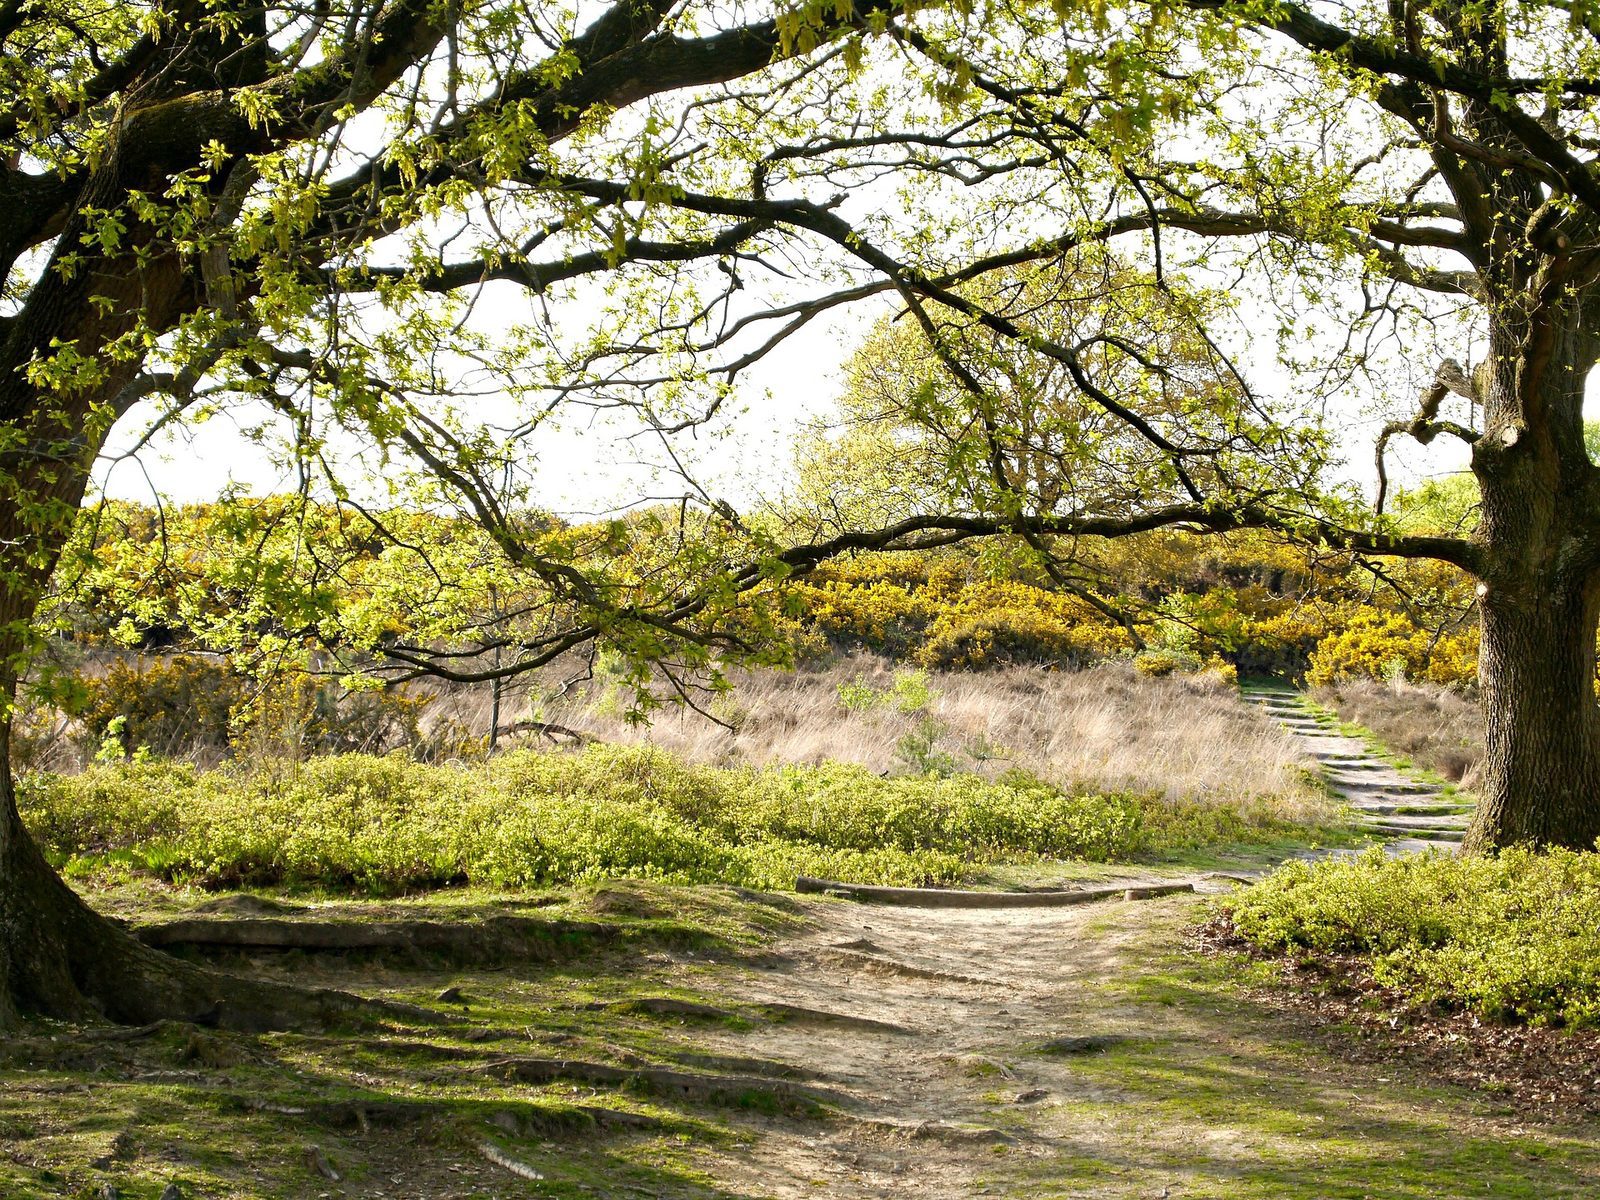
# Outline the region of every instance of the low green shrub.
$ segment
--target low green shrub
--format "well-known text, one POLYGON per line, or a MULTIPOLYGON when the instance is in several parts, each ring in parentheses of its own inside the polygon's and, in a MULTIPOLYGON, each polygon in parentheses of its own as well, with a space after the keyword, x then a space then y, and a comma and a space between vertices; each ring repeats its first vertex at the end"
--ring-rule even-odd
POLYGON ((1248 941, 1266 950, 1354 955, 1369 961, 1374 979, 1416 1001, 1463 1009, 1492 1019, 1567 1026, 1600 1026, 1600 853, 1512 849, 1487 857, 1412 856, 1389 860, 1377 850, 1352 860, 1289 864, 1246 892, 1225 902, 1233 927, 1248 941))
POLYGON ((879 688, 873 685, 864 673, 858 672, 852 680, 838 685, 837 692, 841 706, 848 711, 863 712, 886 706, 908 716, 925 712, 939 695, 930 685, 927 672, 919 669, 896 670, 888 688, 879 688))
POLYGON ((19 795, 25 819, 55 861, 82 871, 99 857, 210 885, 319 883, 385 894, 455 882, 518 886, 633 876, 785 889, 798 873, 903 885, 957 882, 983 864, 1045 857, 1102 860, 1130 857, 1146 849, 1145 798, 1064 791, 1021 773, 998 782, 971 775, 885 779, 855 764, 767 769, 700 767, 653 749, 596 746, 576 755, 520 750, 479 765, 428 766, 398 754, 382 757, 351 754, 316 758, 277 772, 231 766, 205 772, 172 763, 103 763, 73 776, 31 775, 23 779, 19 795))

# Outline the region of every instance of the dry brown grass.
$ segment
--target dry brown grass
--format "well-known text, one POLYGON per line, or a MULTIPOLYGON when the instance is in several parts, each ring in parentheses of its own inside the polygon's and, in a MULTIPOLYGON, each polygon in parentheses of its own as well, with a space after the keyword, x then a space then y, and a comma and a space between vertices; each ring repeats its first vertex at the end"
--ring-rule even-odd
POLYGON ((595 693, 543 710, 543 718, 569 724, 605 741, 648 742, 700 762, 758 764, 851 761, 888 774, 916 767, 906 756, 906 739, 937 730, 931 751, 957 768, 995 776, 1017 767, 1061 784, 1156 793, 1172 799, 1266 804, 1284 819, 1308 820, 1327 813, 1328 802, 1303 774, 1309 764, 1280 726, 1240 700, 1232 686, 1210 676, 1145 677, 1124 664, 1107 664, 1079 672, 1049 672, 1027 668, 978 673, 928 673, 927 684, 934 694, 925 712, 902 712, 888 699, 863 712, 848 709, 839 689, 858 680, 883 693, 893 685, 897 669, 883 659, 853 656, 818 670, 753 672, 736 677, 734 692, 713 707, 729 730, 686 708, 659 713, 648 728, 630 726, 620 718, 615 702, 595 693))
POLYGON ((1477 703, 1457 692, 1436 686, 1359 680, 1322 687, 1314 693, 1316 699, 1348 721, 1371 731, 1385 746, 1445 778, 1471 789, 1483 757, 1482 717, 1477 703))
MULTIPOLYGON (((906 712, 890 694, 897 680, 918 674, 877 656, 856 656, 793 672, 770 670, 736 673, 733 694, 716 698, 708 707, 728 728, 686 707, 669 706, 644 727, 625 721, 626 698, 597 680, 573 689, 562 699, 529 705, 526 697, 575 671, 571 663, 544 679, 529 677, 502 705, 502 729, 528 717, 569 726, 604 742, 653 744, 699 762, 722 765, 819 764, 828 760, 860 763, 882 774, 916 773, 933 766, 994 776, 1019 768, 1066 787, 1134 791, 1183 800, 1245 806, 1292 822, 1328 817, 1328 799, 1304 775, 1310 764, 1279 725, 1240 700, 1232 686, 1211 675, 1146 676, 1119 662, 1070 673, 1022 667, 986 672, 934 672, 924 675, 927 705, 906 712), (858 683, 883 698, 867 709, 851 709, 841 699, 841 689, 858 683)), ((422 723, 429 737, 453 728, 462 736, 487 732, 490 706, 487 688, 439 685, 422 723)), ((30 731, 27 766, 72 771, 94 752, 76 726, 59 721, 30 731)), ((198 744, 176 755, 214 766, 219 750, 198 744)))

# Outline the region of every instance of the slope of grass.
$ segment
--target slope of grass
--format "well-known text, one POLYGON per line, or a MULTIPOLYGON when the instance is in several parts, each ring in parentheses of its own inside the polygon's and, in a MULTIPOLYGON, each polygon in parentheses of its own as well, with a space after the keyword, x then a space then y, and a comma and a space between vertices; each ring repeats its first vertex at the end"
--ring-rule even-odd
POLYGON ((1430 685, 1390 684, 1367 680, 1353 680, 1318 688, 1313 694, 1318 701, 1395 753, 1400 754, 1446 781, 1471 789, 1483 758, 1482 712, 1475 701, 1455 691, 1430 685))
MULTIPOLYGON (((651 743, 698 762, 754 764, 855 761, 877 772, 904 772, 920 756, 993 778, 1019 767, 1066 788, 1140 792, 1192 804, 1258 804, 1289 821, 1325 820, 1328 806, 1303 773, 1310 764, 1281 725, 1240 699, 1232 685, 1212 674, 1144 675, 1126 663, 1110 663, 1075 672, 1022 667, 980 672, 913 672, 882 658, 864 655, 839 659, 815 669, 739 673, 733 692, 711 706, 726 728, 684 708, 656 713, 647 728, 626 724, 615 698, 601 686, 540 708, 538 715, 584 729, 605 741, 651 743)), ((460 717, 471 726, 477 715, 463 710, 460 717)))

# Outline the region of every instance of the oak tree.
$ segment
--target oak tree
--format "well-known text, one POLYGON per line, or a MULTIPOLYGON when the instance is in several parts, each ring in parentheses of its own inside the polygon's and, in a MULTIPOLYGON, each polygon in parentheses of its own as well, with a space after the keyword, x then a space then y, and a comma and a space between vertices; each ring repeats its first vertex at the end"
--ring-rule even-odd
MULTIPOLYGON (((342 505, 364 506, 355 469, 473 519, 533 598, 487 662, 440 639, 381 638, 371 649, 395 669, 491 681, 604 639, 632 658, 710 667, 729 640, 717 620, 743 596, 840 552, 1010 533, 1050 560, 1062 539, 1154 529, 1264 529, 1365 554, 1439 558, 1480 579, 1490 768, 1471 844, 1591 843, 1600 831, 1600 729, 1592 692, 1600 581, 1597 469, 1583 451, 1582 391, 1600 350, 1591 308, 1600 286, 1600 179, 1593 166, 1600 29, 1583 4, 1541 0, 1308 7, 1279 0, 1166 0, 1113 5, 837 0, 735 7, 685 0, 627 0, 574 12, 528 0, 0 0, 0 259, 6 267, 0 370, 0 695, 26 672, 37 609, 108 436, 137 410, 163 426, 237 406, 281 422, 297 468, 342 505), (914 324, 957 390, 938 398, 967 481, 948 510, 786 541, 684 470, 677 541, 640 557, 624 520, 576 532, 530 516, 545 430, 571 412, 627 417, 671 468, 682 437, 726 421, 752 368, 833 314, 890 303, 914 324), (1328 402, 1388 401, 1409 366, 1422 398, 1380 437, 1467 443, 1483 513, 1472 536, 1411 533, 1320 483, 1332 450, 1317 421, 1328 402), (1023 420, 998 363, 1033 357, 1095 434, 1075 442, 1059 423, 1023 420), (1051 307, 1096 260, 1140 264, 1138 281, 1106 280, 1126 319, 1074 332, 1051 307), (1249 346, 1276 347, 1278 369, 1261 372, 1249 346)), ((307 1018, 347 1002, 247 984, 152 954, 88 910, 49 868, 20 823, 9 769, 0 780, 0 1021, 21 1010, 137 1021, 202 1013, 238 1025, 307 1018)))

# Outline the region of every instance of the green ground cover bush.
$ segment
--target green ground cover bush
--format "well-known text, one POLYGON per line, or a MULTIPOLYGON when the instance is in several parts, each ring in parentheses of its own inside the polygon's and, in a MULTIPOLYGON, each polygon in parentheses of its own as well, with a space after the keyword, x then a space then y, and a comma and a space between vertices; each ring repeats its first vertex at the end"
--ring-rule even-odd
POLYGON ((1600 1027, 1600 853, 1557 850, 1545 852, 1511 849, 1493 857, 1411 856, 1388 860, 1377 850, 1353 860, 1291 863, 1225 905, 1237 933, 1264 950, 1354 955, 1369 961, 1374 979, 1416 1001, 1469 1011, 1492 1019, 1574 1027, 1600 1027))
POLYGON ((974 776, 884 778, 853 764, 761 769, 696 766, 654 749, 595 746, 580 754, 518 751, 478 764, 427 766, 403 756, 338 755, 316 758, 278 772, 227 766, 209 772, 170 762, 101 763, 77 775, 34 774, 23 778, 20 799, 25 818, 52 857, 70 871, 98 870, 109 863, 212 886, 312 883, 386 894, 459 882, 501 886, 559 884, 621 875, 787 889, 799 873, 892 884, 955 883, 989 864, 1047 858, 1124 859, 1206 840, 1236 840, 1251 824, 1235 812, 1180 812, 1161 801, 1127 794, 1068 793, 1019 771, 997 781, 974 776))

